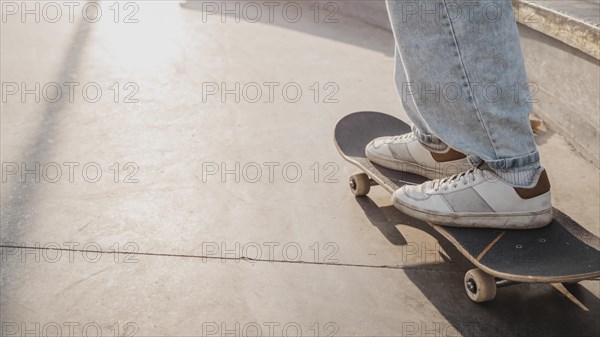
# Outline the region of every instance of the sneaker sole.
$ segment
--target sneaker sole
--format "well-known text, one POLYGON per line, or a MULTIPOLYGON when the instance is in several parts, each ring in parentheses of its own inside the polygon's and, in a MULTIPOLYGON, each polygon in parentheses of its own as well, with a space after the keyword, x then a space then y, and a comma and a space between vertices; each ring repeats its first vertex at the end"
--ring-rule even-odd
POLYGON ((553 219, 552 209, 537 212, 519 213, 495 213, 491 214, 471 213, 462 213, 440 214, 413 208, 399 202, 392 197, 394 206, 404 213, 414 218, 422 220, 433 224, 456 227, 490 228, 513 229, 531 229, 544 227, 550 223, 553 219))

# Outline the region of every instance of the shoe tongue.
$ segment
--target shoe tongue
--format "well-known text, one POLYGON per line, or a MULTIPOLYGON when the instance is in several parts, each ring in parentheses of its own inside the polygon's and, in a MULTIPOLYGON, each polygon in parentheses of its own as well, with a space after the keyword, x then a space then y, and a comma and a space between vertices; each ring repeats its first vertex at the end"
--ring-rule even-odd
POLYGON ((438 181, 438 184, 450 184, 455 183, 462 180, 463 179, 469 179, 469 178, 472 174, 476 174, 476 172, 481 171, 481 170, 476 167, 474 167, 468 170, 449 177, 442 179, 438 181))
POLYGON ((423 191, 424 191, 436 188, 435 187, 435 184, 440 182, 437 180, 432 180, 434 181, 429 181, 425 182, 422 186, 423 191))

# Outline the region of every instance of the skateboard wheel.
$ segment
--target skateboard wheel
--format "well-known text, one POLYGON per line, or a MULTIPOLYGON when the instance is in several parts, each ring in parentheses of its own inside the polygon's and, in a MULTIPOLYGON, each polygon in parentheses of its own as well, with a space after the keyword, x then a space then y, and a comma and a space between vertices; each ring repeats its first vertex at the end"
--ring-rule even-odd
POLYGON ((349 183, 351 190, 355 196, 364 196, 369 193, 371 184, 370 179, 368 175, 364 173, 358 173, 351 176, 349 180, 349 183))
POLYGON ((495 280, 493 276, 487 274, 479 269, 470 269, 465 275, 464 279, 465 289, 467 294, 472 301, 477 302, 484 302, 489 301, 495 298, 496 294, 496 284, 495 280))

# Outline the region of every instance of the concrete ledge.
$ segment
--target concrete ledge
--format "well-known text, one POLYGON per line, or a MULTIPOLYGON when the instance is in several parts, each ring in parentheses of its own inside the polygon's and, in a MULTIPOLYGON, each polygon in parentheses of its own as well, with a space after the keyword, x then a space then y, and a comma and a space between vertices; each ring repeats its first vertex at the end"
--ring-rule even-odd
POLYGON ((599 93, 600 83, 600 62, 582 51, 567 45, 540 32, 521 24, 519 28, 529 81, 537 86, 537 91, 534 96, 533 112, 543 119, 550 129, 562 135, 587 159, 591 161, 598 167, 600 163, 599 157, 599 115, 600 97, 599 93))
MULTIPOLYGON (((566 13, 562 12, 558 9, 547 7, 551 3, 537 2, 528 2, 521 0, 514 0, 515 14, 517 21, 521 24, 558 40, 600 60, 600 28, 598 23, 590 22, 585 19, 577 17, 576 14, 566 13)), ((600 10, 599 6, 596 11, 600 10)))

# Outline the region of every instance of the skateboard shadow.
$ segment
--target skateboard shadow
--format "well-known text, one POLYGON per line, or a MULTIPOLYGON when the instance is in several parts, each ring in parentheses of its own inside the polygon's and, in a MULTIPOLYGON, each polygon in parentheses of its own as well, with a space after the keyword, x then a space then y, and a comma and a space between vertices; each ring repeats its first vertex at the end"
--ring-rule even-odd
POLYGON ((381 232, 388 241, 394 245, 403 245, 408 244, 406 240, 400 231, 399 232, 395 225, 395 219, 393 219, 393 214, 389 214, 385 208, 380 208, 368 197, 358 197, 356 199, 358 203, 371 223, 381 232))
MULTIPOLYGON (((466 268, 472 264, 448 241, 439 233, 429 225, 400 212, 393 206, 389 206, 379 207, 371 198, 367 197, 357 197, 356 200, 369 220, 384 236, 389 242, 395 245, 405 245, 408 243, 400 231, 396 227, 397 224, 403 224, 420 230, 430 235, 437 240, 443 250, 447 255, 439 252, 441 258, 447 262, 452 261, 452 263, 458 264, 466 268)), ((432 266, 436 265, 429 265, 428 270, 432 266)))
POLYGON ((366 216, 391 244, 399 246, 406 245, 407 241, 395 225, 400 224, 420 230, 433 237, 446 254, 437 251, 446 263, 425 263, 405 268, 404 273, 445 319, 438 321, 402 322, 403 334, 415 335, 464 336, 561 336, 569 335, 586 336, 600 336, 600 326, 597 321, 600 310, 600 301, 587 287, 597 287, 598 283, 593 281, 587 282, 585 286, 580 284, 568 285, 567 289, 590 310, 584 311, 548 284, 519 284, 498 289, 496 300, 484 303, 474 303, 466 296, 463 283, 464 272, 476 267, 456 249, 454 245, 447 240, 431 226, 400 212, 393 205, 379 207, 369 196, 355 198, 366 216))

